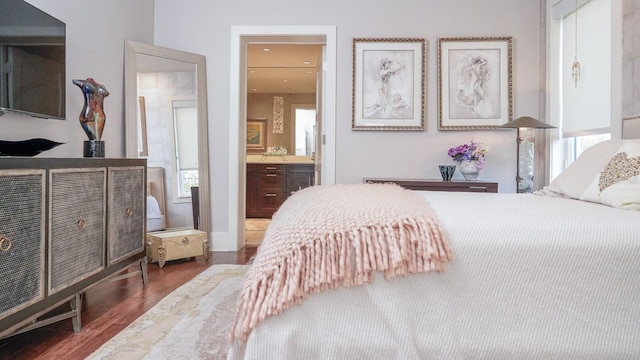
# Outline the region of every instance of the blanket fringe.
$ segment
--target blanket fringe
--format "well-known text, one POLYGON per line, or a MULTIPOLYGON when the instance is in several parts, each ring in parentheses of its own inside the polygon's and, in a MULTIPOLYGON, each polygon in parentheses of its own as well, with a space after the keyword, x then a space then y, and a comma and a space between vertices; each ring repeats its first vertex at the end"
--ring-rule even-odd
POLYGON ((438 222, 431 216, 423 219, 407 218, 391 224, 371 226, 340 232, 331 232, 313 242, 291 250, 290 254, 277 266, 254 282, 247 282, 241 293, 236 319, 230 334, 231 340, 238 339, 245 343, 250 332, 261 321, 268 317, 282 312, 291 306, 299 303, 309 295, 324 290, 341 286, 348 287, 359 286, 372 281, 376 272, 382 272, 385 279, 407 276, 409 274, 445 270, 445 262, 452 260, 452 253, 443 237, 443 232, 438 222))

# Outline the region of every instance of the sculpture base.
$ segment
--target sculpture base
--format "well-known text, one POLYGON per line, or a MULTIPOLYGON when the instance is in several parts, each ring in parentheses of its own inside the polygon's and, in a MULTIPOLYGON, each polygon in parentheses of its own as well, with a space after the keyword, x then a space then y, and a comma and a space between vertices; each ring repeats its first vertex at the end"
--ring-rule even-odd
POLYGON ((105 158, 105 145, 104 141, 90 140, 88 141, 84 141, 83 152, 83 157, 94 157, 105 158))

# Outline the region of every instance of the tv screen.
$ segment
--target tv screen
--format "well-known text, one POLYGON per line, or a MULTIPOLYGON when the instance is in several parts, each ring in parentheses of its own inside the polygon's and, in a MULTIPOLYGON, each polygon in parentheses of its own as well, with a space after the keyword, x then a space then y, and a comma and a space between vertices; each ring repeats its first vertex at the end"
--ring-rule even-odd
POLYGON ((65 119, 65 36, 66 28, 65 24, 22 0, 0 0, 0 108, 5 111, 20 112, 42 118, 65 119))

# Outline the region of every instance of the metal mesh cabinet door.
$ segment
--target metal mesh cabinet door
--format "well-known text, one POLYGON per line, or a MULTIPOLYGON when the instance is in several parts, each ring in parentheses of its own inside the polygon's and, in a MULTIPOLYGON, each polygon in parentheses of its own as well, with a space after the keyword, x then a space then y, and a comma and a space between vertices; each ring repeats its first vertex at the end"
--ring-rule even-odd
POLYGON ((105 266, 105 248, 106 168, 79 168, 77 169, 58 169, 50 170, 50 209, 49 264, 50 268, 49 287, 49 292, 54 293, 80 281, 102 270, 105 266))
POLYGON ((131 167, 110 167, 108 171, 108 224, 107 231, 108 263, 111 265, 130 256, 143 251, 145 238, 144 225, 146 218, 146 207, 144 176, 145 167, 140 166, 131 167))
POLYGON ((0 170, 0 319, 44 298, 44 256, 45 227, 44 208, 45 170, 0 170))

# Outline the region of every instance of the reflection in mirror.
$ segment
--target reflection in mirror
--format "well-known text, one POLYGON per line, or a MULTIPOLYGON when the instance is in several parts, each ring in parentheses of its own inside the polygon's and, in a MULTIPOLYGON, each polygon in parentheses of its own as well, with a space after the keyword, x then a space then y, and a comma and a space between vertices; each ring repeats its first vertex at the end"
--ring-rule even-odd
POLYGON ((205 57, 200 55, 129 41, 125 41, 126 151, 127 157, 146 157, 148 166, 163 167, 165 175, 166 218, 167 228, 196 227, 192 213, 192 201, 191 186, 198 186, 199 202, 197 228, 206 232, 210 231, 207 123, 205 57))
POLYGON ((199 187, 198 166, 198 149, 197 142, 192 141, 197 138, 197 116, 196 99, 189 100, 176 100, 172 101, 173 115, 174 145, 175 153, 173 157, 177 171, 177 178, 178 185, 177 197, 182 198, 191 198, 191 187, 199 187))
POLYGON ((294 124, 295 137, 294 141, 295 147, 295 156, 311 156, 315 152, 316 124, 316 111, 315 104, 305 105, 294 104, 292 107, 292 112, 294 124))

